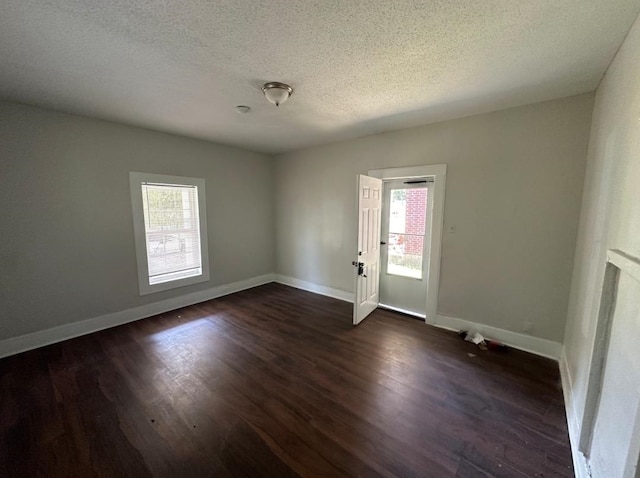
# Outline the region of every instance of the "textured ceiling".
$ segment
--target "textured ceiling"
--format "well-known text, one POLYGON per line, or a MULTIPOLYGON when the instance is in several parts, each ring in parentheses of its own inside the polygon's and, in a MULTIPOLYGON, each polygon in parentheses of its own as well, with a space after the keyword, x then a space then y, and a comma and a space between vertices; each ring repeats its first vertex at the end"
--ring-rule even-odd
POLYGON ((315 1, 267 0, 3 0, 0 4, 0 98, 206 139, 272 154, 333 141, 580 93, 594 90, 640 9, 640 0, 319 0, 315 1), (293 97, 278 109, 263 98, 260 85, 272 80, 290 83, 295 89, 293 97), (253 112, 240 116, 233 108, 238 104, 250 105, 253 112))

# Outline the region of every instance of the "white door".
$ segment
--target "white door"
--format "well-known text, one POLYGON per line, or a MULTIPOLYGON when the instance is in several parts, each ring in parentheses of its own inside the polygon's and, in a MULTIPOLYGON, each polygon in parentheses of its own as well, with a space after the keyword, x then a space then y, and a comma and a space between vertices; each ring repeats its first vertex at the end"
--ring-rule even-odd
POLYGON ((380 293, 380 306, 398 310, 424 317, 426 313, 427 289, 431 219, 429 212, 431 208, 432 198, 430 184, 425 180, 408 179, 385 182, 382 224, 382 231, 380 293))
POLYGON ((358 223, 356 260, 351 263, 355 266, 355 294, 353 318, 354 325, 358 324, 377 308, 379 299, 379 274, 381 219, 382 193, 382 180, 363 175, 359 175, 357 188, 358 194, 358 223))

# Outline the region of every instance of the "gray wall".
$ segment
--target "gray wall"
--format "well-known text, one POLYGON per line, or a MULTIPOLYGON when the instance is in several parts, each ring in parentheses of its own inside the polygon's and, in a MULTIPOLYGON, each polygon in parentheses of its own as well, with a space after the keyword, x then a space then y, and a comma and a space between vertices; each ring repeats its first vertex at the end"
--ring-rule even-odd
POLYGON ((263 155, 186 138, 20 105, 0 103, 0 222, 4 232, 0 248, 0 301, 3 315, 0 325, 0 340, 133 307, 276 271, 287 276, 346 291, 352 290, 353 271, 350 265, 355 242, 355 175, 374 168, 448 163, 445 227, 455 223, 458 232, 444 235, 439 313, 522 333, 525 322, 533 323, 533 336, 562 341, 593 98, 590 94, 374 136, 282 155, 274 159, 263 155), (212 281, 145 297, 138 296, 128 179, 129 170, 206 178, 212 281))
POLYGON ((274 266, 273 160, 268 156, 182 137, 15 104, 0 103, 0 223, 2 230, 0 245, 0 340, 149 303, 224 284, 273 272, 274 266), (140 298, 138 292, 129 185, 129 170, 206 178, 211 281, 140 298))
POLYGON ((355 175, 376 168, 444 163, 448 164, 439 308, 438 313, 522 333, 525 321, 533 323, 532 335, 562 342, 578 223, 593 99, 592 93, 568 98, 343 142, 277 156, 275 177, 277 222, 276 233, 276 273, 344 291, 352 291, 353 272, 351 264, 356 242, 355 175), (456 224, 456 234, 447 234, 447 227, 456 224))
MULTIPOLYGON (((640 85, 637 78, 640 67, 640 23, 636 21, 597 91, 589 150, 588 162, 566 333, 564 350, 571 387, 570 393, 566 398, 570 415, 570 424, 575 433, 579 432, 584 409, 607 253, 607 249, 617 249, 638 260, 640 255, 640 85)), ((596 423, 591 462, 594 477, 635 476, 632 469, 623 475, 624 461, 638 463, 639 436, 630 437, 640 431, 640 368, 638 354, 640 339, 640 283, 621 272, 618 299, 613 318, 611 346, 607 357, 604 385, 596 423)))

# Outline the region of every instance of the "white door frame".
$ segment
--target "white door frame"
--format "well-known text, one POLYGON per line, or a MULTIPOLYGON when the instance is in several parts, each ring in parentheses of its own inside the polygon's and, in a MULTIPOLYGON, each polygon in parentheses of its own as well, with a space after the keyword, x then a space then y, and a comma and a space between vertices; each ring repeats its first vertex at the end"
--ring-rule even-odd
POLYGON ((427 289, 425 315, 425 322, 432 325, 436 322, 438 299, 441 256, 441 248, 444 217, 444 206, 447 164, 442 164, 408 167, 403 167, 369 170, 367 175, 387 181, 403 179, 433 178, 433 200, 431 205, 430 224, 430 236, 428 248, 429 252, 429 265, 427 273, 427 289))
MULTIPOLYGON (((607 254, 607 260, 601 293, 600 304, 589 372, 584 410, 580 424, 580 432, 578 448, 585 458, 591 460, 593 434, 594 434, 600 406, 600 401, 604 389, 605 369, 610 347, 610 341, 617 298, 619 281, 621 274, 625 274, 640 282, 640 261, 629 255, 617 249, 608 249, 607 254)), ((627 478, 638 477, 640 473, 640 416, 636 415, 623 476, 627 478)))

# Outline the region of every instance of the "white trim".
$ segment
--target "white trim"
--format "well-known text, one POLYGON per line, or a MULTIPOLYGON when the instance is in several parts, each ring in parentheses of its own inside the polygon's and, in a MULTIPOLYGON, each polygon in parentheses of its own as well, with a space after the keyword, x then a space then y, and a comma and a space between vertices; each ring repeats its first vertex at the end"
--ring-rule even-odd
POLYGON ((445 316, 438 314, 434 326, 449 330, 457 331, 462 330, 478 332, 487 338, 501 342, 504 344, 514 348, 558 361, 560 358, 562 346, 559 342, 518 333, 511 331, 458 318, 445 316))
MULTIPOLYGON (((12 355, 58 342, 159 314, 244 290, 271 282, 275 282, 321 295, 352 303, 353 293, 305 281, 280 274, 266 274, 260 276, 203 290, 130 309, 100 316, 0 341, 0 358, 12 355)), ((508 346, 557 360, 560 356, 560 344, 552 341, 521 334, 461 319, 437 315, 435 327, 456 331, 461 329, 478 331, 489 338, 501 341, 508 346)), ((423 316, 409 313, 422 318, 423 316)))
POLYGON ((385 181, 399 179, 418 178, 436 176, 442 176, 446 175, 447 164, 436 164, 434 165, 425 165, 409 167, 401 167, 369 170, 368 175, 370 176, 379 178, 385 181))
POLYGON ((441 251, 444 216, 444 210, 447 164, 442 164, 409 167, 391 168, 372 170, 367 171, 369 176, 380 178, 384 181, 415 178, 433 177, 433 200, 431 206, 430 244, 428 245, 429 255, 429 265, 427 275, 427 292, 425 314, 425 323, 435 324, 437 317, 437 313, 440 278, 441 251))
POLYGON ((594 428, 600 404, 602 389, 604 381, 605 366, 608 352, 620 271, 618 267, 612 262, 607 261, 605 268, 604 276, 600 290, 600 300, 592 349, 582 419, 578 421, 580 425, 580 440, 578 444, 578 450, 586 456, 590 456, 594 428))
POLYGON ((205 179, 137 172, 130 172, 129 176, 136 258, 139 292, 140 296, 203 282, 210 281, 210 274, 208 252, 208 237, 206 203, 206 186, 205 179), (156 284, 149 284, 149 273, 143 202, 141 186, 146 182, 173 185, 188 185, 197 187, 200 246, 202 273, 198 275, 156 284))
POLYGON ((589 478, 592 476, 589 470, 589 465, 585 456, 579 451, 580 431, 579 419, 573 398, 573 392, 572 381, 564 348, 563 348, 559 364, 562 387, 563 391, 566 415, 574 469, 575 478, 589 478))
POLYGON ((354 298, 354 294, 350 292, 345 291, 305 281, 295 278, 279 274, 275 274, 275 282, 310 292, 348 302, 353 304, 354 298))
POLYGON ((640 281, 640 260, 628 255, 621 251, 614 249, 607 250, 607 257, 608 261, 618 267, 622 271, 631 276, 638 281, 640 281))
MULTIPOLYGON (((557 342, 490 326, 462 319, 445 316, 438 314, 434 323, 429 325, 448 330, 456 331, 463 330, 479 332, 486 337, 500 342, 508 346, 558 361, 561 355, 562 345, 557 342)), ((353 293, 316 284, 280 274, 275 274, 275 282, 294 287, 300 289, 352 303, 354 298, 353 293)), ((380 304, 380 308, 391 310, 425 319, 423 315, 380 304)))
POLYGON ((0 358, 12 355, 58 342, 149 317, 244 290, 268 283, 273 282, 275 274, 267 274, 248 279, 218 286, 149 304, 72 323, 0 341, 0 358))
MULTIPOLYGON (((633 257, 619 250, 609 249, 607 253, 607 261, 602 285, 600 293, 600 301, 594 339, 593 343, 583 410, 581 417, 575 416, 576 443, 579 453, 585 457, 591 456, 592 442, 603 390, 606 363, 609 351, 615 305, 620 274, 623 273, 640 282, 640 261, 633 257)), ((627 469, 637 469, 637 462, 627 462, 627 469)), ((571 381, 568 380, 568 397, 572 398, 571 381)), ((587 469, 590 465, 587 457, 586 463, 587 469)), ((575 436, 571 436, 573 444, 575 436)))

